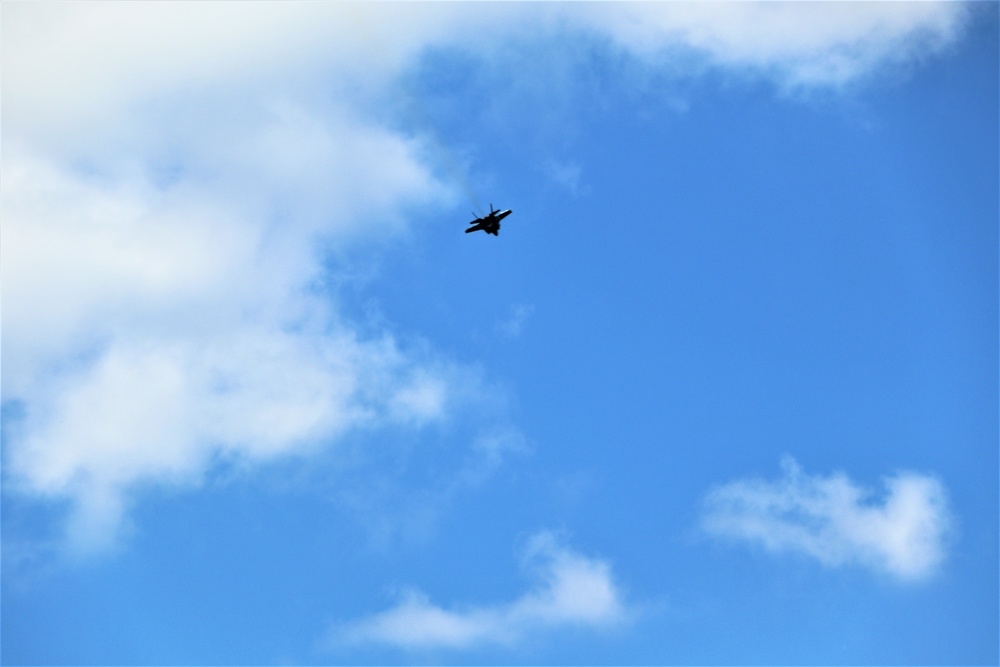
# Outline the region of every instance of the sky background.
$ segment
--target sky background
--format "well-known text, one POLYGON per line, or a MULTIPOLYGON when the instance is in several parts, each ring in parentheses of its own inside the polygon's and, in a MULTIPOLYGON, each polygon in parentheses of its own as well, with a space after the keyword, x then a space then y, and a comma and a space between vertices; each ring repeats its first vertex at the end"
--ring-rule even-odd
POLYGON ((1000 215, 997 3, 668 4, 4 3, 2 8, 2 627, 3 664, 545 663, 550 664, 997 664, 998 657, 998 222, 1000 215), (497 237, 462 230, 490 205, 514 210, 497 237))

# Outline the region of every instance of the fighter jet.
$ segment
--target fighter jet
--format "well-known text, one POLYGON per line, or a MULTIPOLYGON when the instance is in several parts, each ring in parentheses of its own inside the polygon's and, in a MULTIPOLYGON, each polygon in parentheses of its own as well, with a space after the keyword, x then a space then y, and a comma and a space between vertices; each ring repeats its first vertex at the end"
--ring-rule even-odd
POLYGON ((466 233, 482 230, 497 237, 500 227, 500 221, 512 212, 510 209, 501 211, 493 209, 492 204, 490 204, 490 213, 469 223, 470 227, 465 230, 466 233))

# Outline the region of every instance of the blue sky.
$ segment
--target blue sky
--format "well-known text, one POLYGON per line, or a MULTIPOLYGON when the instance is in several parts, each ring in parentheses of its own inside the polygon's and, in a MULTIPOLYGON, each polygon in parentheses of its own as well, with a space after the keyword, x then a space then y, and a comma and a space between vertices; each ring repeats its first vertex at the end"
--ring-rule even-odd
POLYGON ((8 3, 3 6, 2 286, 2 656, 3 664, 545 663, 550 664, 996 664, 998 657, 998 182, 998 5, 918 3, 664 4, 8 3), (497 237, 462 233, 467 222, 490 205, 514 210, 497 237))

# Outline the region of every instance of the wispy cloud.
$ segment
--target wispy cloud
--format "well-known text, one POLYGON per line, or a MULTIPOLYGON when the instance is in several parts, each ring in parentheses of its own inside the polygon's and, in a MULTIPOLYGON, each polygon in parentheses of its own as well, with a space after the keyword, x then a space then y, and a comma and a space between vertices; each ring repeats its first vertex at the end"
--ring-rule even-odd
POLYGON ((392 645, 404 649, 464 649, 487 645, 514 645, 528 637, 562 628, 607 629, 625 622, 631 613, 606 561, 583 556, 566 547, 551 532, 540 532, 531 539, 526 550, 527 563, 540 580, 539 585, 511 602, 491 605, 444 608, 431 602, 426 595, 415 591, 407 592, 396 606, 388 610, 351 623, 335 626, 329 634, 333 644, 375 643, 392 645))
POLYGON ((736 481, 715 488, 706 496, 702 521, 703 529, 718 537, 759 545, 772 552, 796 552, 808 555, 826 566, 861 565, 905 581, 922 580, 934 574, 946 558, 946 540, 951 529, 951 520, 944 488, 936 478, 916 473, 903 472, 884 478, 885 492, 881 499, 873 498, 872 492, 854 483, 842 472, 826 476, 805 474, 793 459, 787 458, 782 461, 783 478, 773 482, 757 479, 736 481))
POLYGON ((526 304, 517 304, 512 307, 507 318, 498 324, 497 329, 503 336, 509 339, 516 339, 520 337, 524 331, 530 317, 534 311, 534 307, 526 304))
MULTIPOLYGON (((516 459, 531 456, 533 449, 521 431, 503 421, 504 407, 497 407, 495 412, 498 423, 485 427, 482 422, 476 423, 477 432, 459 440, 462 446, 450 454, 439 449, 431 464, 418 451, 408 455, 393 454, 392 465, 382 465, 386 459, 375 458, 369 465, 352 468, 352 472, 339 482, 333 495, 336 502, 350 510, 350 514, 357 519, 371 547, 383 552, 402 543, 425 543, 437 534, 441 521, 457 503, 493 481, 516 459)), ((497 389, 485 386, 476 387, 472 378, 465 386, 473 388, 473 396, 495 396, 497 389)), ((491 412, 492 406, 475 403, 476 410, 491 412)))
POLYGON ((544 163, 543 168, 545 174, 554 182, 574 195, 580 194, 581 189, 581 183, 582 169, 580 165, 574 162, 560 161, 551 158, 544 163))

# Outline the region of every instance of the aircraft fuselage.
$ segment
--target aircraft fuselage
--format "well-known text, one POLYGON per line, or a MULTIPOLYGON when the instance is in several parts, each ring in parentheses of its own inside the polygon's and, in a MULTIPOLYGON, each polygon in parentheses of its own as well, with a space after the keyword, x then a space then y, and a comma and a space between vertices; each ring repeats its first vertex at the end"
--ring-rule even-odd
POLYGON ((470 223, 470 227, 466 229, 466 233, 482 230, 489 234, 497 236, 500 228, 500 221, 512 213, 511 209, 500 211, 491 211, 488 215, 477 219, 470 223))

